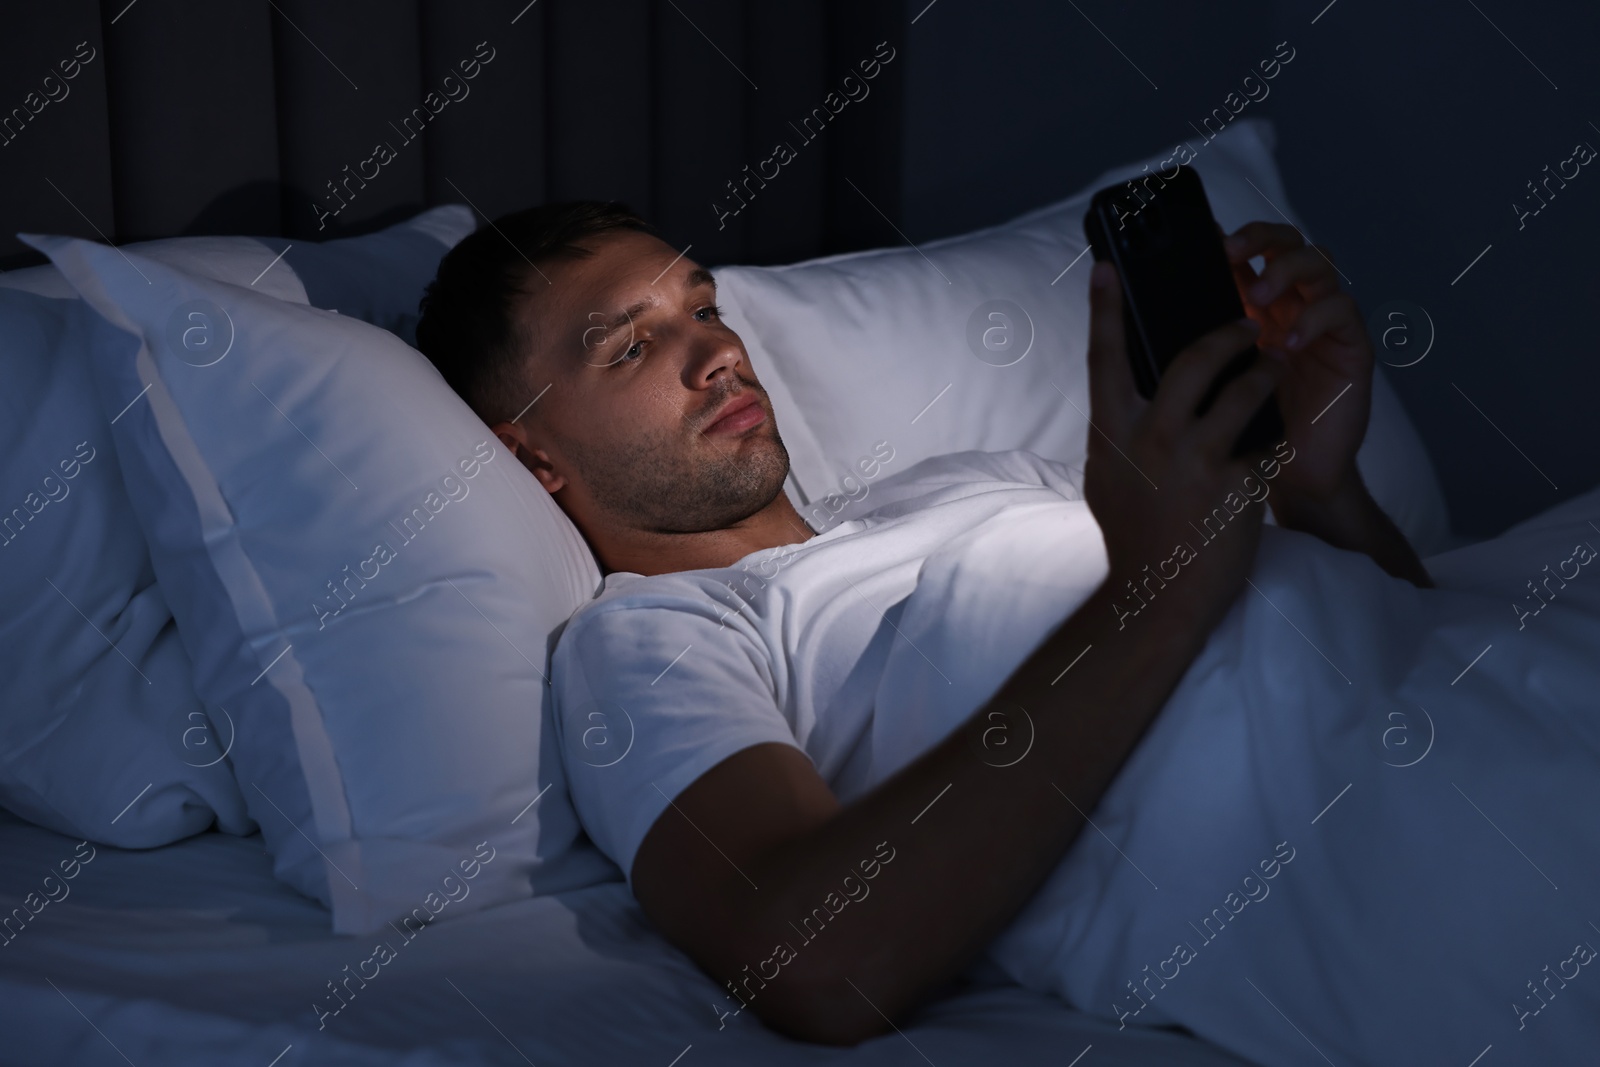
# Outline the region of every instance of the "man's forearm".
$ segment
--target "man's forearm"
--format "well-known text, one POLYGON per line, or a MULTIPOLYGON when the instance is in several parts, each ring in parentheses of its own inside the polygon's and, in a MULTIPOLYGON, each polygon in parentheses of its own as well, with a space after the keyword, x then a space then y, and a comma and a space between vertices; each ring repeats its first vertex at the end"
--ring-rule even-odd
POLYGON ((1404 535, 1375 501, 1358 476, 1354 477, 1325 501, 1309 502, 1278 496, 1268 498, 1280 527, 1308 532, 1336 547, 1367 554, 1386 572, 1424 588, 1434 586, 1424 565, 1404 535))
POLYGON ((848 1044, 888 1029, 888 1024, 970 964, 1036 891, 1076 837, 1101 796, 1204 644, 1212 615, 1192 607, 1174 587, 1124 629, 1111 606, 1122 579, 1109 579, 1031 655, 991 700, 949 737, 811 833, 762 855, 750 875, 761 891, 739 897, 747 903, 736 918, 745 950, 771 956, 774 942, 791 945, 795 956, 772 989, 757 996, 751 1006, 772 1025, 814 1040, 848 1044), (868 885, 870 892, 826 917, 827 932, 808 942, 797 927, 838 893, 842 874, 855 873, 858 861, 871 856, 882 842, 895 856, 868 885))

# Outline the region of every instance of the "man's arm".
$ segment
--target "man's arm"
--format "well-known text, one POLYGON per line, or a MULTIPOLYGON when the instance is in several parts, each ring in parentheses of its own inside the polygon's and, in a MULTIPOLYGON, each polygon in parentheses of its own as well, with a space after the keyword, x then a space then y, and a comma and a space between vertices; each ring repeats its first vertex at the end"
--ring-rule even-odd
POLYGON ((1371 496, 1358 473, 1322 501, 1268 497, 1279 526, 1313 534, 1333 546, 1367 554, 1388 573, 1424 588, 1434 587, 1424 565, 1404 535, 1371 496))
POLYGON ((1250 473, 1249 461, 1230 458, 1231 444, 1278 380, 1282 365, 1265 360, 1227 385, 1202 419, 1192 413, 1217 371, 1256 335, 1247 324, 1232 324, 1200 340, 1170 365, 1152 402, 1138 397, 1124 351, 1117 284, 1108 267, 1099 265, 1091 292, 1090 384, 1093 425, 1085 468, 1085 496, 1106 541, 1110 577, 1020 666, 994 698, 947 738, 850 806, 841 808, 804 753, 782 743, 751 746, 722 761, 684 790, 652 826, 633 859, 633 888, 645 912, 669 938, 730 989, 728 1012, 745 1003, 772 1027, 809 1040, 848 1045, 881 1032, 969 964, 1027 901, 1057 863, 1236 595, 1254 558, 1264 508, 1252 503, 1132 620, 1112 610, 1125 584, 1192 534, 1190 518, 1208 513, 1250 473), (1032 724, 1032 746, 1020 761, 994 745, 996 728, 1020 749, 1032 724), (832 918, 803 935, 801 926, 818 908, 832 918), (846 876, 859 888, 844 904, 846 876))
POLYGON ((635 890, 648 917, 731 992, 723 1009, 736 1013, 744 1002, 770 1026, 800 1039, 848 1045, 886 1031, 923 998, 966 967, 1034 893, 1081 830, 1085 819, 1203 644, 1206 631, 1175 583, 1123 630, 1110 607, 1116 593, 1109 578, 1018 670, 996 696, 947 739, 843 810, 802 751, 779 743, 742 749, 695 781, 656 822, 638 850, 633 867, 635 890), (1028 743, 1029 754, 1014 766, 999 766, 1028 743), (1007 736, 1006 748, 996 747, 997 729, 1007 736))

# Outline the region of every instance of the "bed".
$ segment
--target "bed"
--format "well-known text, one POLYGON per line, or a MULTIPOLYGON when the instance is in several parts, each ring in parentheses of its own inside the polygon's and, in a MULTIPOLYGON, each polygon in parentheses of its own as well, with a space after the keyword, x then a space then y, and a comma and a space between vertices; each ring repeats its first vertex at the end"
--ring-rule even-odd
MULTIPOLYGON (((417 929, 395 918, 426 886, 406 879, 421 854, 403 832, 365 851, 345 839, 366 817, 352 776, 397 754, 328 733, 318 757, 347 777, 317 784, 299 718, 350 647, 321 664, 206 612, 243 585, 171 582, 189 545, 162 545, 170 471, 140 454, 185 419, 196 458, 239 429, 232 410, 113 350, 133 335, 173 337, 171 307, 144 306, 112 274, 133 265, 146 285, 241 302, 240 339, 278 337, 280 312, 307 345, 256 364, 235 384, 280 399, 244 437, 263 442, 288 419, 322 456, 263 453, 299 486, 331 484, 323 459, 374 494, 359 457, 374 428, 360 404, 287 399, 261 374, 324 385, 316 337, 393 362, 410 359, 418 296, 444 251, 486 218, 546 196, 627 196, 675 231, 708 234, 693 255, 717 270, 723 303, 767 386, 793 460, 788 492, 801 513, 822 524, 866 495, 856 462, 888 443, 898 469, 951 450, 1024 448, 1077 463, 1086 444, 1084 208, 1090 188, 1139 175, 1171 149, 1110 169, 1088 188, 1006 224, 934 243, 792 260, 863 244, 865 208, 836 209, 851 182, 841 160, 861 160, 861 198, 893 184, 881 129, 894 113, 848 112, 830 135, 858 153, 803 157, 773 198, 788 197, 783 225, 706 226, 699 194, 745 160, 727 145, 649 185, 594 164, 585 135, 602 105, 553 99, 535 137, 505 150, 444 121, 338 223, 322 233, 329 205, 249 185, 275 167, 289 189, 318 189, 345 145, 316 102, 347 73, 282 58, 315 37, 344 57, 355 32, 310 4, 288 4, 247 24, 238 55, 205 54, 205 76, 235 91, 227 144, 170 191, 133 163, 160 155, 137 138, 170 136, 160 85, 145 78, 163 20, 62 13, 56 30, 86 37, 75 100, 35 114, 42 125, 81 103, 108 132, 119 160, 25 208, 26 241, 55 265, 10 256, 0 299, 8 333, 37 344, 25 377, 39 402, 0 433, 4 487, 31 501, 4 533, 5 669, 13 679, 0 772, 0 1063, 517 1064, 873 1063, 1244 1064, 1178 1029, 1123 1027, 977 969, 893 1033, 844 1051, 790 1040, 728 1013, 724 992, 652 929, 602 856, 540 882, 531 839, 523 867, 493 866, 474 906, 417 929), (120 252, 49 235, 77 227, 76 198, 97 219, 116 207, 120 252), (402 886, 388 898, 344 894, 341 865, 391 873, 402 886), (266 701, 234 724, 212 685, 236 666, 240 701, 266 701), (36 311, 55 317, 31 333, 13 325, 36 311), (44 534, 72 507, 79 521, 44 534), (261 764, 267 749, 295 757, 261 764)), ((374 54, 349 71, 397 115, 415 104, 415 72, 477 56, 487 71, 459 113, 493 125, 543 84, 512 62, 474 51, 481 21, 504 56, 537 47, 560 76, 612 93, 564 47, 605 28, 577 7, 420 4, 401 44, 407 62, 390 69, 374 54)), ((1458 546, 1426 450, 1380 371, 1362 467, 1374 495, 1426 555, 1458 546)), ((1207 144, 1197 165, 1225 227, 1292 207, 1274 162, 1271 124, 1247 118, 1207 144)), ((537 715, 518 745, 491 731, 472 739, 478 753, 506 741, 482 803, 452 809, 462 835, 488 815, 521 833, 537 816, 561 843, 583 843, 556 790, 510 788, 507 775, 560 774, 539 760, 537 715)), ((877 57, 886 97, 899 73, 875 44, 894 6, 872 4, 859 21, 804 14, 783 39, 807 59, 877 57)), ((528 632, 550 634, 599 577, 580 542, 547 514, 533 532, 566 554, 550 575, 528 577, 547 597, 528 632)), ((471 491, 525 513, 543 505, 493 462, 471 491)), ((519 620, 485 582, 454 592, 504 636, 519 620)), ((738 76, 688 63, 671 71, 668 90, 690 100, 738 76)), ((757 109, 809 106, 829 88, 807 74, 757 109)), ((355 519, 335 530, 312 586, 351 559, 355 519)), ((446 396, 418 370, 405 395, 447 423, 446 396)), ((454 463, 472 444, 464 422, 459 436, 408 458, 454 463)), ((744 10, 753 51, 780 39, 758 4, 744 10)), ((319 496, 303 515, 262 514, 287 526, 346 508, 347 499, 319 496)), ((654 28, 675 56, 700 39, 672 20, 654 28)), ((399 655, 355 675, 377 687, 406 666, 399 655)), ((187 364, 233 368, 261 353, 228 350, 187 364)), ((540 651, 512 647, 535 695, 540 651)), ((418 787, 446 791, 465 777, 457 763, 418 787)), ((200 37, 217 29, 204 12, 172 32, 200 37)), ((514 552, 481 573, 506 580, 514 552)), ((437 632, 410 634, 422 658, 437 632)), ((416 825, 408 808, 388 825, 416 825)))
MULTIPOLYGON (((510 904, 427 928, 410 944, 394 933, 397 957, 337 1015, 320 1020, 315 1006, 328 998, 327 985, 372 954, 366 941, 332 935, 324 909, 274 880, 259 838, 210 832, 148 853, 99 847, 62 901, 51 903, 6 944, 0 963, 6 1031, 0 1061, 9 1065, 147 1063, 188 1064, 540 1064, 917 1064, 1067 1063, 1093 1048, 1085 1062, 1217 1067, 1245 1062, 1178 1034, 1116 1026, 1072 1011, 1054 999, 1007 985, 975 986, 932 1005, 902 1030, 846 1051, 791 1041, 765 1030, 754 1018, 719 1018, 720 988, 651 930, 620 881, 510 904)), ((77 842, 7 816, 0 817, 0 897, 9 911, 77 842)))
MULTIPOLYGON (((10 1038, 0 1050, 7 1062, 254 1062, 569 1063, 658 1062, 1068 1063, 1092 1050, 1093 1062, 1202 1064, 1243 1062, 1176 1030, 1116 1026, 974 968, 967 986, 930 1005, 900 1032, 845 1052, 791 1041, 727 1013, 730 1001, 691 962, 654 933, 603 856, 563 881, 475 883, 500 902, 416 929, 392 922, 394 900, 341 900, 338 871, 403 869, 407 854, 342 853, 297 815, 300 838, 278 818, 297 786, 253 759, 262 748, 294 750, 293 740, 242 730, 247 720, 292 719, 294 710, 245 707, 297 654, 241 638, 219 654, 252 654, 236 694, 204 700, 211 729, 225 731, 216 704, 238 714, 241 741, 219 765, 188 716, 164 707, 146 729, 144 687, 99 644, 95 670, 120 680, 72 722, 11 741, 6 796, 38 822, 95 829, 73 838, 8 816, 0 826, 0 904, 12 918, 0 960, 10 1038), (76 856, 83 836, 96 838, 75 878, 40 896, 40 878, 76 856), (182 756, 179 779, 152 791, 142 776, 172 744, 182 756), (391 944, 392 958, 374 962, 375 941, 391 944)), ((775 268, 718 267, 722 300, 766 382, 794 461, 788 492, 816 526, 869 498, 850 466, 884 434, 901 469, 942 450, 1021 447, 1079 460, 1086 438, 1082 335, 1081 272, 1059 285, 1061 267, 1081 258, 1083 192, 1005 225, 913 250, 875 250, 775 268), (963 320, 997 284, 1027 321, 1028 343, 1069 352, 1057 363, 969 346, 967 332, 947 328, 952 302, 963 320), (891 429, 851 384, 874 372, 905 406, 891 429)), ((324 460, 366 488, 312 503, 319 514, 354 510, 385 475, 360 466, 379 425, 352 418, 349 390, 326 377, 328 336, 352 337, 388 369, 350 372, 357 384, 422 358, 399 342, 415 327, 415 296, 441 253, 475 224, 465 207, 440 207, 376 235, 315 245, 272 239, 182 239, 109 251, 93 243, 37 239, 60 267, 13 273, 0 299, 29 287, 78 312, 100 388, 120 387, 101 415, 118 432, 139 426, 152 383, 188 404, 177 376, 115 382, 136 365, 107 352, 109 319, 137 332, 142 313, 158 334, 171 327, 164 304, 141 308, 147 288, 186 285, 228 302, 250 389, 278 394, 305 371, 318 387, 299 408, 256 405, 266 422, 251 428, 206 378, 182 427, 212 460, 242 436, 241 463, 255 463, 266 438, 301 452, 268 455, 268 466, 342 494, 324 460), (318 450, 272 428, 287 415, 318 450), (70 301, 69 277, 101 315, 70 301), (300 342, 273 347, 256 328, 300 342)), ((1438 551, 1453 542, 1427 459, 1382 377, 1362 465, 1374 492, 1420 546, 1438 551)), ((1271 126, 1241 123, 1202 163, 1219 217, 1231 227, 1253 214, 1252 183, 1284 197, 1271 157, 1271 126)), ((205 640, 189 629, 181 663, 169 624, 147 648, 123 637, 116 648, 168 686, 211 675, 205 640)), ((536 800, 547 829, 561 825, 555 796, 524 796, 525 764, 482 771, 517 780, 452 816, 473 825, 483 811, 516 825, 536 800)), ((408 623, 411 651, 360 673, 345 665, 371 661, 372 647, 343 647, 321 669, 373 689, 446 636, 408 623)), ((399 757, 368 738, 369 707, 340 751, 343 795, 399 757)), ((130 509, 169 490, 141 464, 138 435, 101 442, 123 462, 130 509)), ((425 734, 459 695, 443 688, 413 707, 407 730, 425 734)), ((481 508, 491 490, 509 493, 503 508, 532 508, 504 465, 472 489, 481 508)), ((594 588, 593 562, 568 539, 570 605, 594 588)), ((127 514, 107 512, 96 551, 109 559, 126 546, 127 514)), ((88 385, 53 398, 55 423, 85 422, 88 385)), ((417 404, 459 403, 419 370, 417 404)), ((139 515, 161 572, 161 512, 139 515)), ((55 542, 26 531, 13 550, 55 551, 55 542)), ((431 406, 406 424, 448 422, 461 413, 431 406)), ((186 583, 165 585, 182 631, 186 583)), ((514 586, 515 559, 480 564, 514 586)), ((356 535, 341 527, 331 541, 336 563, 356 535)), ((318 538, 301 515, 291 552, 318 538)), ((63 582, 70 554, 40 561, 63 582)), ((499 625, 501 639, 529 621, 512 614, 499 625)), ((473 609, 499 614, 481 587, 473 609)), ((83 628, 55 602, 52 618, 83 628)), ((431 783, 458 792, 459 773, 431 783)), ((40 429, 12 450, 25 458, 40 429)), ((557 626, 567 607, 532 624, 557 626)), ((394 898, 420 899, 420 882, 394 898)), ((1140 172, 1133 162, 1102 180, 1140 172)), ((318 664, 301 662, 316 689, 318 664)))

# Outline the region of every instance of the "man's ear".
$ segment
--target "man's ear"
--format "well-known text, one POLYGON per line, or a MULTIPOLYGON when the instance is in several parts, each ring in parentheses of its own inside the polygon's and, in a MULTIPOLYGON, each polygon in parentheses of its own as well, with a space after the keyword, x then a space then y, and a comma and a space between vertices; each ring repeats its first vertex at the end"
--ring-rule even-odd
POLYGON ((548 454, 532 445, 526 428, 520 422, 502 421, 490 427, 493 433, 535 477, 552 496, 566 485, 566 478, 556 472, 548 454))
POLYGON ((508 421, 502 421, 491 426, 491 431, 512 453, 521 459, 525 451, 529 449, 526 431, 520 424, 508 421))

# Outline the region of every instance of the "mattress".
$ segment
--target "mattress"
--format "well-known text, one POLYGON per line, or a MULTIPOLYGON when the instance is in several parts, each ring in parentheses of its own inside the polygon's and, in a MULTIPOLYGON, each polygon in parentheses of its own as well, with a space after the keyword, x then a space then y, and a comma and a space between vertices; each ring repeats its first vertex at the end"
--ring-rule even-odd
POLYGON ((275 881, 260 838, 206 833, 160 849, 137 851, 88 846, 0 813, 0 936, 0 1065, 309 1065, 539 1065, 631 1064, 688 1067, 716 1064, 1042 1064, 1091 1067, 1158 1063, 1171 1067, 1237 1067, 1245 1062, 1179 1032, 1127 1026, 1083 1015, 1054 998, 973 976, 893 1032, 846 1050, 794 1041, 765 1029, 750 1011, 724 1016, 738 1005, 650 927, 621 881, 505 904, 423 928, 374 937, 335 936, 321 907, 275 881), (63 860, 76 877, 62 881, 63 860))

